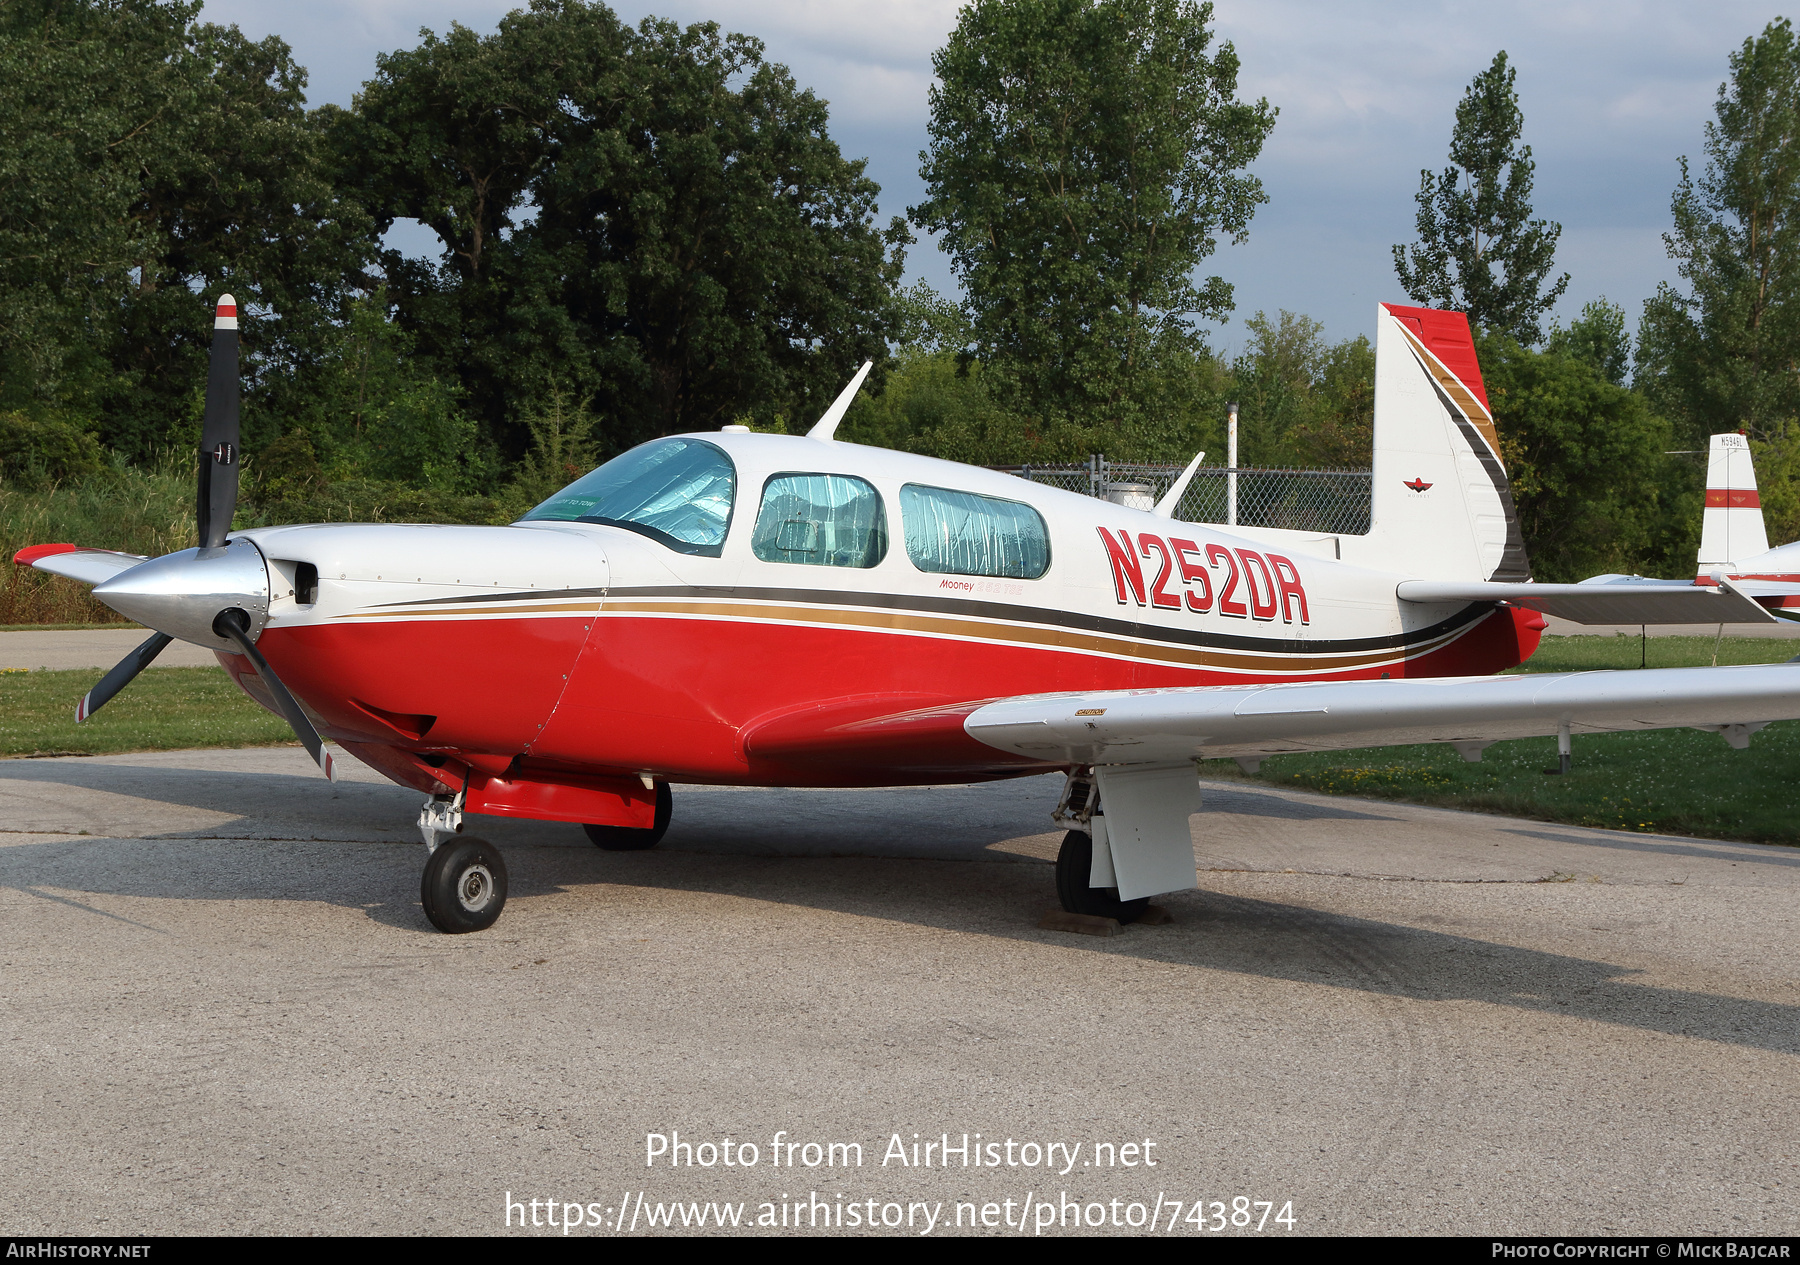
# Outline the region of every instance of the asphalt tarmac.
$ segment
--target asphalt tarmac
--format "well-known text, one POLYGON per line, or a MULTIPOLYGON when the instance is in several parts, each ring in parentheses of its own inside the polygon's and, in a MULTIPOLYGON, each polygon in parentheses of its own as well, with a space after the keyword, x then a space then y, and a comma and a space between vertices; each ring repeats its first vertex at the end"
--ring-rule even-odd
POLYGON ((901 1221, 883 1233, 963 1233, 1072 1234, 1069 1208, 1095 1233, 1157 1234, 1262 1233, 1302 1233, 1793 1234, 1800 1186, 1800 851, 1626 834, 1212 782, 1193 824, 1201 889, 1163 899, 1175 921, 1100 939, 1037 929, 1052 894, 1051 779, 929 790, 802 792, 676 788, 674 827, 654 853, 602 853, 574 827, 471 817, 505 852, 513 894, 494 929, 461 938, 433 933, 418 907, 417 798, 345 759, 354 780, 326 785, 297 749, 0 761, 0 1234, 505 1233, 663 1233, 741 1205, 739 1233, 855 1233, 869 1217, 901 1221), (651 1135, 692 1146, 695 1166, 670 1167, 651 1135))

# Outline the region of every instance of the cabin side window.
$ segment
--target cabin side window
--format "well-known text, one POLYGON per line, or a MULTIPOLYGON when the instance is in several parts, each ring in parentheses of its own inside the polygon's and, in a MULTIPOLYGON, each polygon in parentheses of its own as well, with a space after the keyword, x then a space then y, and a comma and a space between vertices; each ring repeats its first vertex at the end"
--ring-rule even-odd
POLYGON ((869 569, 885 558, 888 537, 882 500, 872 485, 859 478, 831 474, 785 473, 772 476, 765 486, 762 503, 752 537, 753 552, 762 561, 869 569))
POLYGON ((923 572, 1035 580, 1048 569, 1050 554, 1046 524, 1036 510, 1023 503, 954 490, 907 483, 901 490, 903 528, 908 557, 923 572))
POLYGON ((735 493, 735 468, 726 452, 705 441, 669 437, 643 444, 600 466, 533 509, 520 521, 574 521, 620 527, 646 536, 680 553, 719 557, 732 515, 735 493))

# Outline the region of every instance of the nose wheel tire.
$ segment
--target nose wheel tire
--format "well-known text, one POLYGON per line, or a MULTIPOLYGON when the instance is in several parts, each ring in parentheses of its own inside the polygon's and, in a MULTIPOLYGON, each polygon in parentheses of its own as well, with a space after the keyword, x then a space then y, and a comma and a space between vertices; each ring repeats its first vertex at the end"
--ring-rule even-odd
POLYGON ((1056 864, 1056 886, 1062 908, 1067 912, 1115 919, 1121 924, 1129 924, 1141 917, 1149 904, 1148 896, 1122 902, 1116 888, 1094 888, 1089 886, 1092 861, 1092 839, 1085 831, 1071 830, 1065 835, 1056 864))
POLYGON ((669 786, 666 782, 658 782, 656 787, 654 824, 648 828, 637 828, 589 824, 584 824, 583 829, 592 843, 603 849, 617 851, 643 850, 655 847, 667 831, 672 812, 672 798, 669 786))
POLYGON ((426 864, 421 884, 421 900, 428 920, 439 930, 452 935, 484 930, 496 921, 505 905, 508 883, 506 868, 500 851, 483 839, 462 836, 445 842, 433 851, 426 864))

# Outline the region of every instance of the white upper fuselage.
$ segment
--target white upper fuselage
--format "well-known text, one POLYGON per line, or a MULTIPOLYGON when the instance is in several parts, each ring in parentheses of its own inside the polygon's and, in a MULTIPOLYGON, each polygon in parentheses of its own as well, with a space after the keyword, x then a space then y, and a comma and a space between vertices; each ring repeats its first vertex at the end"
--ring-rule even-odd
MULTIPOLYGON (((980 629, 925 631, 927 635, 1005 637, 1005 626, 1067 626, 1042 612, 1139 626, 1154 642, 1123 629, 1095 628, 1080 653, 1283 679, 1389 665, 1430 649, 1416 635, 1456 615, 1462 606, 1422 606, 1396 600, 1395 585, 1405 576, 1339 563, 1332 536, 1185 523, 981 468, 843 442, 764 434, 700 433, 689 436, 725 451, 736 468, 736 502, 718 558, 681 553, 628 529, 576 522, 529 522, 509 528, 349 525, 267 528, 237 534, 255 542, 287 581, 277 579, 268 621, 275 628, 358 621, 483 618, 463 597, 499 616, 529 604, 543 618, 587 616, 595 612, 586 595, 700 595, 716 606, 684 617, 718 618, 731 606, 758 606, 764 618, 781 620, 780 606, 792 606, 795 618, 814 625, 833 594, 926 603, 940 614, 980 605, 980 629), (923 572, 908 556, 899 491, 910 482, 1029 504, 1041 514, 1049 534, 1049 568, 1035 580, 923 572), (885 557, 869 568, 771 562, 754 555, 750 540, 764 483, 782 473, 843 474, 867 480, 882 496, 891 538, 885 557), (294 562, 312 562, 320 577, 318 602, 301 608, 291 596, 294 562), (1143 589, 1107 546, 1101 532, 1129 541, 1143 589), (1265 584, 1288 576, 1260 559, 1279 558, 1292 568, 1303 601, 1265 584)), ((1467 623, 1429 639, 1439 644, 1467 630, 1467 623)), ((609 599, 600 615, 632 615, 609 599)))

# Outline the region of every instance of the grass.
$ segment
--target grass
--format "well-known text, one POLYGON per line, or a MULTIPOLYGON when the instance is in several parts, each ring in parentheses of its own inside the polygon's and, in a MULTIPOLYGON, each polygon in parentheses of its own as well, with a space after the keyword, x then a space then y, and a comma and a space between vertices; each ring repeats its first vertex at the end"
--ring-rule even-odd
POLYGON ((33 623, 0 625, 0 633, 8 632, 87 631, 119 631, 124 620, 105 623, 33 623))
POLYGON ((78 701, 105 673, 100 669, 22 672, 15 670, 0 672, 0 756, 111 754, 130 751, 291 744, 295 739, 284 721, 251 702, 221 669, 214 667, 149 668, 85 724, 77 725, 73 716, 78 701))
MULTIPOLYGON (((1570 775, 1545 775, 1558 764, 1554 737, 1503 741, 1486 749, 1482 763, 1466 763, 1452 747, 1434 744, 1272 757, 1253 775, 1243 775, 1232 760, 1203 761, 1203 776, 1254 781, 1324 792, 1482 811, 1592 827, 1800 845, 1800 816, 1795 807, 1795 772, 1800 769, 1800 721, 1777 722, 1753 736, 1748 751, 1733 750, 1719 735, 1679 729, 1575 737, 1570 775)), ((1578 636, 1547 638, 1536 655, 1514 672, 1572 671, 1606 668, 1637 669, 1642 653, 1651 667, 1707 666, 1712 661, 1716 637, 1657 638, 1578 636)), ((1773 639, 1727 638, 1718 643, 1718 664, 1781 662, 1793 657, 1800 643, 1773 639)))
POLYGON ((132 625, 89 595, 89 585, 11 564, 12 554, 26 545, 63 542, 157 557, 195 544, 194 478, 171 460, 157 466, 127 468, 66 485, 31 489, 0 487, 0 625, 132 625))
POLYGON ((1800 655, 1800 639, 1693 636, 1674 636, 1642 639, 1636 636, 1575 636, 1545 637, 1538 651, 1512 673, 1640 668, 1640 655, 1648 668, 1710 666, 1716 643, 1718 665, 1783 662, 1800 655))

